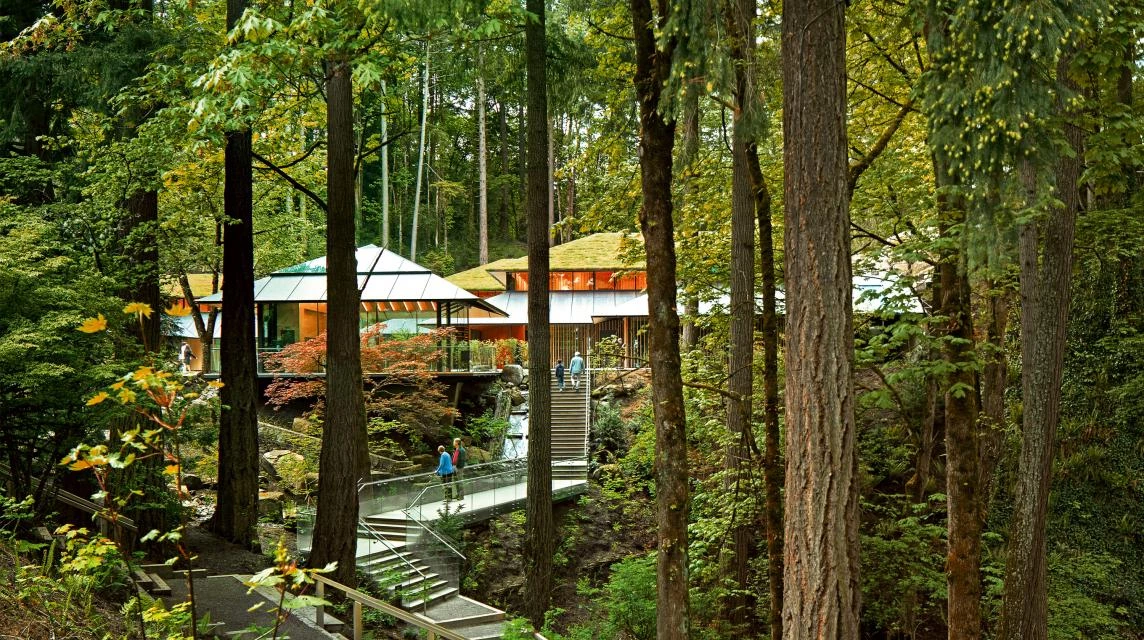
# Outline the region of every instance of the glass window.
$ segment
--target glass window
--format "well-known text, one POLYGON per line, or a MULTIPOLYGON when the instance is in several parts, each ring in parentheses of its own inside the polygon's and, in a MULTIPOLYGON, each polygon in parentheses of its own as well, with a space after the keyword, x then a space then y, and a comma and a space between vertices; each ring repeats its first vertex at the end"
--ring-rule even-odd
POLYGON ((597 271, 594 275, 594 288, 597 290, 610 290, 614 289, 613 272, 609 271, 597 271))

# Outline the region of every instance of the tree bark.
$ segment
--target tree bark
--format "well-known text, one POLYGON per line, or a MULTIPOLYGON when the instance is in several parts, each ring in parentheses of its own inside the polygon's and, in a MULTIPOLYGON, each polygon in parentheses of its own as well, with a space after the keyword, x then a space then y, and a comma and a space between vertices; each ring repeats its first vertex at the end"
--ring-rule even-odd
MULTIPOLYGON (((389 182, 389 145, 385 144, 380 151, 381 170, 382 212, 381 247, 388 249, 390 242, 390 228, 389 207, 390 203, 389 182)), ((381 116, 381 140, 388 141, 388 104, 383 109, 381 116)), ((382 79, 381 86, 381 92, 384 99, 386 93, 386 82, 382 79)))
POLYGON ((845 5, 831 0, 810 0, 802 3, 784 3, 782 20, 783 122, 786 215, 785 260, 787 323, 787 364, 786 385, 787 465, 785 483, 784 637, 790 640, 859 638, 858 487, 853 379, 853 343, 846 137, 845 5))
POLYGON ((528 231, 528 264, 529 270, 528 315, 529 368, 533 382, 529 391, 530 442, 529 446, 525 552, 525 614, 537 629, 541 628, 550 600, 552 588, 555 533, 551 479, 551 404, 549 380, 550 362, 549 333, 549 227, 547 223, 550 210, 548 197, 549 187, 546 149, 549 132, 547 122, 545 6, 544 0, 527 0, 526 10, 538 18, 527 22, 525 29, 526 78, 528 102, 527 135, 528 144, 527 189, 525 202, 528 231))
MULTIPOLYGON (((222 330, 220 348, 221 380, 222 384, 219 443, 219 482, 217 503, 210 527, 222 537, 248 548, 257 548, 258 447, 257 442, 257 361, 254 331, 254 268, 252 194, 252 134, 248 129, 226 132, 224 199, 224 211, 229 221, 223 229, 223 281, 222 330)), ((227 0, 227 29, 233 28, 245 9, 247 0, 227 0)))
MULTIPOLYGON (((1022 439, 1007 561, 1005 586, 999 633, 1000 640, 1044 640, 1047 636, 1047 549, 1045 531, 1056 435, 1059 422, 1060 394, 1069 306, 1075 225, 1080 206, 1079 182, 1081 171, 1082 131, 1067 123, 1063 134, 1076 154, 1071 158, 1060 155, 1056 165, 1057 196, 1063 206, 1021 226, 1019 230, 1022 388, 1023 408, 1022 439)), ((1037 169, 1031 160, 1024 160, 1020 173, 1028 204, 1037 202, 1037 169)), ((1072 92, 1076 88, 1067 77, 1071 56, 1063 54, 1056 70, 1061 92, 1072 92)))
POLYGON ((359 315, 360 293, 358 289, 353 204, 354 172, 352 71, 347 59, 336 57, 327 62, 327 128, 328 132, 327 181, 328 202, 327 221, 327 276, 328 298, 326 419, 323 426, 319 474, 319 501, 314 533, 313 565, 318 567, 335 560, 338 564, 331 578, 351 586, 356 585, 355 560, 358 512, 357 485, 369 472, 360 352, 359 315))
MULTIPOLYGON (((694 193, 695 176, 692 170, 692 164, 698 155, 700 138, 699 90, 689 90, 683 97, 683 121, 682 148, 679 155, 679 179, 682 184, 680 191, 680 209, 694 193)), ((684 289, 684 316, 682 320, 682 347, 684 351, 692 351, 698 345, 698 330, 695 320, 699 313, 699 298, 685 284, 684 289)))
POLYGON ((657 562, 657 639, 662 640, 685 640, 689 634, 689 606, 687 552, 687 529, 689 502, 687 447, 679 346, 680 324, 676 308, 676 260, 673 230, 671 181, 675 123, 659 111, 661 92, 671 70, 671 62, 676 43, 674 37, 667 38, 659 49, 655 32, 668 21, 669 3, 665 0, 658 1, 658 16, 654 16, 649 0, 631 0, 636 52, 636 71, 634 79, 640 114, 640 158, 642 201, 639 218, 646 249, 649 308, 649 349, 656 430, 656 494, 658 539, 657 562))
POLYGON ((765 446, 763 464, 766 507, 766 528, 768 561, 769 617, 768 622, 771 640, 782 640, 783 580, 783 512, 781 489, 784 482, 780 435, 778 378, 779 342, 771 197, 759 161, 757 147, 753 145, 748 150, 748 160, 755 196, 755 209, 758 220, 763 306, 761 329, 764 354, 763 358, 765 446))
POLYGON ((509 239, 511 231, 510 218, 512 210, 511 203, 511 191, 508 179, 509 171, 509 148, 506 106, 502 98, 498 105, 498 115, 500 154, 500 167, 499 176, 501 183, 501 191, 498 212, 498 221, 499 237, 503 239, 509 239))
MULTIPOLYGON (((948 637, 952 640, 972 640, 981 636, 981 609, 980 543, 983 525, 980 519, 979 461, 977 384, 974 369, 974 342, 966 255, 960 238, 951 236, 951 230, 965 223, 964 209, 939 194, 939 207, 944 209, 941 235, 951 248, 943 250, 939 267, 941 282, 941 315, 945 317, 943 357, 950 371, 943 381, 945 390, 946 474, 948 509, 948 553, 946 567, 948 591, 948 637)), ((938 176, 946 174, 939 169, 938 176)))
POLYGON ((735 493, 736 513, 730 524, 731 554, 723 569, 725 582, 730 590, 722 605, 724 617, 733 625, 747 625, 753 629, 755 599, 749 589, 750 557, 755 544, 755 525, 752 450, 754 446, 751 424, 752 417, 755 287, 754 249, 756 210, 756 193, 750 172, 749 157, 753 141, 754 88, 750 68, 754 51, 753 33, 756 9, 755 0, 737 0, 725 6, 731 56, 735 77, 732 141, 732 161, 729 354, 728 390, 732 397, 727 403, 728 428, 731 444, 725 453, 726 489, 735 493))
POLYGON ((483 56, 478 52, 477 86, 478 128, 479 149, 478 154, 479 178, 479 263, 483 265, 489 263, 488 234, 488 203, 487 188, 488 184, 487 173, 487 147, 485 103, 486 99, 482 66, 483 56))
POLYGON ((424 73, 422 87, 422 103, 420 137, 416 178, 414 186, 414 205, 411 225, 410 260, 415 261, 418 245, 418 227, 421 198, 421 189, 425 156, 425 143, 427 128, 427 122, 429 110, 429 90, 430 54, 429 41, 426 39, 424 73))

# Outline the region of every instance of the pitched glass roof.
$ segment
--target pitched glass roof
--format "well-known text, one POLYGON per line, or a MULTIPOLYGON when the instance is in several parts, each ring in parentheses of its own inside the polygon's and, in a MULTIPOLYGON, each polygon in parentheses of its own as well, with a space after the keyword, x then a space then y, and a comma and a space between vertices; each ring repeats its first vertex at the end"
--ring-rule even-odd
MULTIPOLYGON (((357 273, 362 274, 397 273, 432 273, 429 269, 402 257, 388 250, 370 244, 356 249, 357 273)), ((276 271, 273 275, 288 274, 325 274, 327 269, 325 256, 276 271)))
MULTIPOLYGON (((371 245, 357 248, 358 285, 363 302, 407 301, 438 302, 455 302, 480 308, 500 317, 506 314, 501 309, 454 285, 424 267, 384 249, 371 245)), ((254 283, 255 302, 324 302, 327 298, 326 273, 326 258, 322 257, 280 270, 254 283)), ((222 302, 222 292, 198 299, 202 303, 222 302)))

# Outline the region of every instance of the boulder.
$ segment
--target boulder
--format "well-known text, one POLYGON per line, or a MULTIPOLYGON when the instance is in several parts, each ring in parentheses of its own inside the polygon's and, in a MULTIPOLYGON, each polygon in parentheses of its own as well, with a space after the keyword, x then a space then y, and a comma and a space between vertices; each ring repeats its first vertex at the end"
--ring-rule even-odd
POLYGON ((491 461, 492 457, 489 451, 476 447, 471 446, 466 447, 467 457, 467 464, 477 464, 491 461))
POLYGON ((411 462, 418 468, 435 467, 438 463, 438 456, 433 454, 417 454, 411 457, 411 462))
POLYGON ((501 380, 506 383, 510 383, 518 386, 524 381, 524 372, 523 367, 517 364, 507 364, 502 368, 501 375, 501 380))
POLYGON ((321 430, 315 424, 306 418, 297 417, 293 419, 292 425, 292 429, 297 432, 309 435, 315 435, 321 430))
POLYGON ((282 493, 274 491, 259 491, 258 512, 260 518, 266 518, 278 522, 282 520, 283 512, 282 493))

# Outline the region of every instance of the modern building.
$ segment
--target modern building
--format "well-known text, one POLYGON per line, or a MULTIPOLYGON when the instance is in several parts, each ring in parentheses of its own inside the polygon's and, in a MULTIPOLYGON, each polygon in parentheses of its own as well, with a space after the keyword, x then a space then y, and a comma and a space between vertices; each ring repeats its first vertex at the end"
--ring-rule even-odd
MULTIPOLYGON (((443 372, 468 371, 483 364, 473 361, 467 320, 474 313, 489 317, 505 317, 505 311, 478 296, 452 284, 429 270, 386 249, 369 245, 357 248, 357 276, 361 299, 359 322, 363 329, 380 323, 384 324, 384 335, 396 337, 431 331, 436 328, 455 327, 455 332, 447 345, 441 346, 449 351, 441 364, 443 372)), ((319 258, 285 268, 254 282, 256 342, 260 356, 278 351, 290 344, 316 337, 326 330, 327 308, 326 257, 319 258)), ((197 299, 198 304, 225 304, 222 292, 197 299)))
MULTIPOLYGON (((630 318, 614 314, 615 310, 644 295, 646 288, 646 268, 642 253, 642 240, 638 235, 617 232, 595 234, 553 247, 550 251, 549 300, 551 362, 559 358, 567 362, 576 351, 587 355, 595 343, 609 336, 618 336, 636 358, 646 358, 645 317, 630 318)), ((497 261, 446 277, 448 281, 471 292, 506 312, 503 316, 474 311, 465 321, 473 338, 482 340, 527 339, 527 299, 530 282, 527 257, 497 261)))

